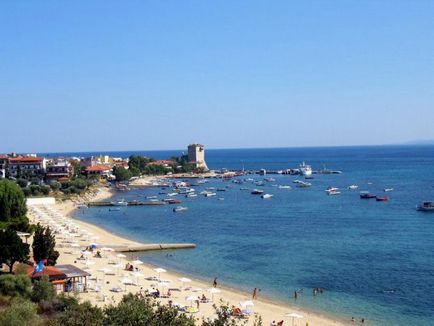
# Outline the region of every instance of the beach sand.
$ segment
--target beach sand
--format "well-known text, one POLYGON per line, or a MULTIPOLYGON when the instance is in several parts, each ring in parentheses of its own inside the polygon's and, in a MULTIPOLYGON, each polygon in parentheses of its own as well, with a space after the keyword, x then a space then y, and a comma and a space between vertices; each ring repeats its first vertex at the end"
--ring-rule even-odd
MULTIPOLYGON (((155 281, 146 280, 147 277, 157 276, 153 266, 145 263, 140 265, 136 265, 144 276, 136 277, 121 268, 114 268, 113 262, 119 263, 123 266, 135 259, 134 253, 127 253, 127 258, 116 258, 117 252, 102 252, 106 258, 87 258, 94 263, 88 267, 93 277, 97 277, 99 283, 102 284, 100 292, 79 293, 79 297, 82 301, 88 300, 97 305, 102 306, 112 303, 117 303, 126 292, 117 293, 109 291, 112 287, 120 287, 128 292, 137 293, 143 286, 143 290, 157 286, 155 281), (136 285, 122 285, 119 280, 126 276, 138 284, 136 285), (116 275, 106 275, 98 270, 104 268, 112 269, 116 275)), ((346 323, 328 316, 324 316, 293 306, 274 303, 263 299, 259 291, 258 299, 254 300, 253 312, 261 315, 264 326, 268 326, 273 320, 277 321, 284 320, 284 325, 292 325, 292 318, 284 316, 289 313, 296 313, 302 315, 302 319, 295 319, 294 325, 305 326, 308 321, 308 326, 345 325, 346 323)), ((161 279, 169 281, 169 288, 191 288, 179 291, 172 290, 170 299, 160 299, 164 304, 170 300, 174 303, 190 306, 191 302, 186 301, 186 297, 204 295, 210 299, 211 293, 207 290, 212 287, 212 279, 207 283, 171 270, 161 274, 161 279), (191 282, 183 283, 178 279, 182 277, 190 278, 191 282), (197 291, 193 289, 203 289, 197 291)), ((81 229, 93 233, 100 248, 123 245, 139 245, 139 243, 117 236, 102 229, 97 226, 74 219, 71 214, 76 207, 74 202, 68 200, 54 204, 53 208, 75 223, 81 229)), ((214 294, 214 303, 219 304, 220 299, 232 306, 240 307, 240 301, 251 300, 253 294, 218 286, 220 293, 214 294)), ((82 269, 86 267, 83 260, 76 260, 80 257, 79 249, 83 250, 89 243, 82 240, 82 247, 77 249, 74 254, 69 253, 71 248, 60 246, 60 241, 58 240, 60 256, 57 264, 73 264, 82 269)), ((200 303, 199 312, 193 315, 200 320, 214 315, 213 303, 200 303)), ((107 199, 112 196, 112 192, 107 188, 99 188, 93 195, 91 199, 95 201, 107 199)), ((252 315, 249 319, 248 325, 252 325, 255 319, 252 315)), ((34 215, 30 217, 32 222, 38 222, 34 215)), ((90 287, 96 281, 90 281, 90 287)), ((160 291, 164 288, 159 287, 160 291)))

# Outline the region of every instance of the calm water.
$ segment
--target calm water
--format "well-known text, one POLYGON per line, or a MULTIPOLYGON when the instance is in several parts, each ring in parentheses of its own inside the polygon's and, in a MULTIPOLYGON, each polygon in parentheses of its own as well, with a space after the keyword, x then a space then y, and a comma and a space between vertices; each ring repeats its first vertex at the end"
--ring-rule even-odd
MULTIPOLYGON (((76 214, 78 218, 100 225, 113 232, 143 241, 168 242, 194 242, 199 246, 193 250, 171 252, 172 256, 166 257, 167 252, 142 254, 140 258, 152 263, 199 276, 209 280, 216 276, 221 283, 250 291, 254 287, 262 288, 261 295, 276 298, 284 302, 294 303, 290 296, 295 289, 304 289, 296 304, 321 312, 326 312, 347 318, 354 316, 358 319, 364 317, 371 325, 434 325, 434 214, 415 212, 415 204, 426 199, 434 199, 434 146, 395 146, 386 147, 220 150, 206 151, 209 168, 240 168, 244 163, 245 169, 282 169, 296 166, 303 160, 318 169, 325 164, 328 168, 342 170, 342 175, 318 175, 312 180, 313 186, 306 189, 296 188, 292 181, 296 176, 272 176, 277 180, 262 187, 265 192, 274 194, 274 198, 266 201, 239 187, 256 188, 253 183, 237 184, 215 180, 196 188, 198 193, 207 187, 228 187, 226 192, 219 192, 217 197, 225 197, 223 202, 214 197, 181 198, 189 210, 184 213, 173 214, 171 205, 156 207, 125 207, 119 212, 110 212, 104 208, 92 208, 76 214), (394 187, 389 203, 359 199, 359 190, 368 190, 381 195, 385 187, 394 187), (342 195, 328 197, 323 191, 329 186, 341 187, 342 195), (312 287, 323 287, 327 291, 313 298, 312 287), (349 184, 358 184, 360 188, 355 192, 346 189, 349 184), (276 188, 275 184, 292 185, 292 190, 276 188)), ((144 196, 155 195, 161 190, 157 188, 120 193, 119 198, 144 200, 144 196)), ((172 156, 180 151, 163 152, 142 152, 157 158, 172 156)), ((131 153, 112 153, 127 157, 131 153)), ((257 180, 263 180, 262 176, 252 176, 257 180)))

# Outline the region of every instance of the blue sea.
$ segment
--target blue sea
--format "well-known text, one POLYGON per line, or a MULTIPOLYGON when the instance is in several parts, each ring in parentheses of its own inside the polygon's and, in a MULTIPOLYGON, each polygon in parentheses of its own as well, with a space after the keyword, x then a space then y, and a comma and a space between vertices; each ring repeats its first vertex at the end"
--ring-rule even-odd
MULTIPOLYGON (((197 244, 197 249, 140 254, 139 258, 154 264, 212 281, 217 276, 220 284, 251 292, 254 287, 262 289, 259 295, 349 320, 353 315, 356 319, 365 318, 367 325, 434 325, 434 214, 415 211, 416 204, 424 200, 434 200, 434 146, 377 146, 367 147, 244 149, 222 150, 208 150, 205 155, 210 169, 262 169, 276 170, 296 167, 303 160, 315 169, 326 168, 343 171, 343 174, 315 175, 310 188, 298 188, 291 182, 300 176, 270 175, 276 182, 267 182, 261 189, 275 196, 266 201, 239 188, 260 188, 249 182, 239 185, 231 182, 214 179, 196 188, 198 193, 208 187, 227 188, 215 197, 180 198, 189 211, 181 213, 172 213, 173 205, 122 208, 120 212, 109 212, 107 208, 92 208, 76 213, 77 218, 99 225, 110 231, 139 241, 160 242, 192 242, 197 244), (394 188, 387 203, 359 199, 359 191, 368 190, 374 194, 385 195, 383 188, 394 188), (329 186, 340 187, 342 194, 329 197, 324 190, 329 186), (312 291, 315 287, 325 288, 323 295, 313 296, 312 291), (295 289, 304 289, 295 303, 292 296, 295 289), (359 185, 359 190, 351 191, 346 188, 353 183, 359 185), (275 185, 290 185, 292 189, 280 189, 275 185)), ((145 196, 157 195, 161 188, 150 188, 117 193, 118 198, 145 200, 145 196)), ((143 154, 165 159, 182 151, 139 152, 113 152, 107 154, 126 157, 132 154, 143 154)), ((239 179, 252 177, 259 182, 264 176, 250 175, 239 179)), ((100 153, 76 153, 73 155, 87 155, 100 153)))

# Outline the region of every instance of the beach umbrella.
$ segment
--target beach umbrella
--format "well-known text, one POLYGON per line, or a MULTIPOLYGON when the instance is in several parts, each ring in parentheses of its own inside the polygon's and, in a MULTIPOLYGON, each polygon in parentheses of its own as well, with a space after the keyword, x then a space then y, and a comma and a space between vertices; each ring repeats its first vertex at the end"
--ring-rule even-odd
POLYGON ((120 282, 125 285, 125 292, 126 290, 126 286, 128 285, 132 285, 133 283, 134 282, 130 279, 125 277, 121 279, 120 282))
POLYGON ((69 246, 74 247, 79 247, 81 246, 77 243, 73 243, 69 246))
POLYGON ((191 281, 191 279, 183 277, 178 279, 180 280, 179 281, 183 282, 182 283, 182 287, 184 287, 184 283, 192 282, 191 281))
POLYGON ((109 247, 102 247, 101 250, 103 251, 114 252, 114 249, 109 247))
POLYGON ((135 265, 140 265, 144 263, 140 260, 135 260, 131 262, 135 265))
POLYGON ((139 272, 132 272, 131 275, 135 277, 136 277, 136 282, 138 285, 139 281, 139 277, 143 277, 144 275, 143 273, 139 272))
POLYGON ((160 280, 160 274, 163 273, 167 272, 165 269, 161 268, 155 268, 154 271, 158 273, 158 277, 160 280))
POLYGON ((240 301, 240 305, 243 307, 245 307, 254 306, 254 305, 253 301, 249 300, 245 301, 240 301))
POLYGON ((288 313, 284 316, 292 318, 292 325, 294 325, 294 321, 295 319, 299 319, 303 318, 303 316, 296 313, 288 313))
POLYGON ((121 253, 119 254, 117 254, 116 257, 120 258, 124 258, 127 256, 121 253))
POLYGON ((198 299, 198 297, 196 296, 191 295, 187 297, 186 296, 186 301, 190 302, 190 306, 192 306, 194 301, 197 301, 198 299))
POLYGON ((212 300, 213 302, 213 298, 214 294, 219 293, 222 291, 216 288, 209 288, 208 291, 209 292, 212 294, 212 300))
POLYGON ((124 267, 123 264, 119 263, 115 265, 112 267, 116 268, 117 272, 118 275, 119 273, 119 269, 124 267))
POLYGON ((103 272, 105 274, 111 272, 112 272, 112 270, 108 268, 102 268, 97 270, 100 272, 103 272))

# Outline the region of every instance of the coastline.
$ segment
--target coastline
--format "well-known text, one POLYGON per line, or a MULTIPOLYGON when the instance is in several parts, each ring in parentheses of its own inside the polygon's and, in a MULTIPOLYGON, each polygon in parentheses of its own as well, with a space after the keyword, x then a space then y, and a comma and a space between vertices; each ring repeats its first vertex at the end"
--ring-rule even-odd
MULTIPOLYGON (((350 324, 334 316, 326 316, 297 306, 276 301, 271 298, 261 297, 254 301, 255 305, 253 310, 262 317, 263 324, 267 325, 274 320, 278 321, 284 320, 286 325, 291 324, 292 319, 284 316, 288 313, 302 314, 303 318, 298 320, 295 325, 304 325, 308 322, 310 326, 315 325, 321 326, 350 324)), ((55 203, 54 208, 81 228, 90 231, 98 238, 97 242, 102 246, 135 245, 140 245, 141 243, 110 232, 99 226, 88 223, 73 217, 76 206, 74 202, 70 200, 55 203)), ((108 266, 101 261, 91 266, 92 274, 105 280, 107 289, 103 293, 107 295, 108 300, 101 300, 101 295, 93 292, 81 293, 79 297, 101 306, 111 303, 119 302, 125 292, 116 293, 108 292, 109 288, 116 285, 119 275, 111 276, 105 275, 97 270, 108 266)), ((219 286, 221 293, 215 294, 214 303, 218 303, 220 299, 231 305, 239 306, 239 301, 251 300, 251 293, 229 286, 219 286)), ((201 277, 193 276, 188 286, 192 288, 201 288, 201 291, 191 293, 172 291, 171 301, 182 304, 188 305, 184 298, 188 295, 210 295, 207 289, 211 287, 211 279, 208 283, 201 277)), ((189 276, 176 271, 171 270, 161 276, 170 282, 170 287, 180 284, 179 278, 189 276)), ((110 198, 114 195, 114 191, 105 187, 99 187, 91 200, 98 201, 110 198)), ((61 254, 58 261, 59 264, 73 264, 78 265, 77 260, 78 256, 65 253, 65 248, 58 248, 61 254)), ((214 316, 214 310, 211 303, 200 304, 200 311, 194 315, 198 319, 214 316)), ((156 266, 148 263, 138 266, 145 277, 153 276, 157 273, 153 270, 156 266)), ((134 293, 139 292, 141 285, 145 289, 150 287, 152 282, 144 280, 142 276, 139 286, 128 286, 126 291, 134 293)), ((123 265, 134 259, 134 253, 130 253, 122 261, 123 265)), ((250 316, 248 325, 253 324, 255 318, 250 316)), ((160 299, 163 303, 167 303, 168 299, 160 299)))

